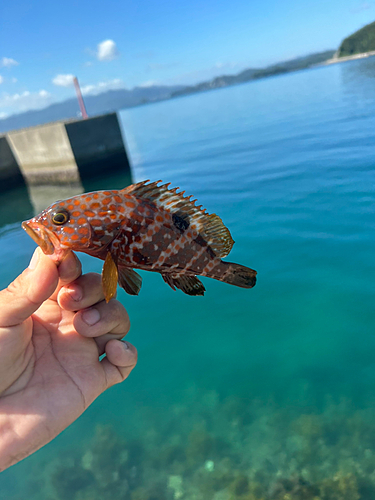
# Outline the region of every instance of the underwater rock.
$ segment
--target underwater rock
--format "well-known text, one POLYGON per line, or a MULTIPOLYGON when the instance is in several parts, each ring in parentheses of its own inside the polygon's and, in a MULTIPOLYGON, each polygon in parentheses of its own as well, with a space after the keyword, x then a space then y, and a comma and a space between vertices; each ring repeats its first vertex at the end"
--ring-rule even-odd
POLYGON ((227 444, 220 438, 209 433, 204 429, 195 429, 189 434, 185 453, 187 462, 190 466, 199 466, 208 460, 212 460, 217 456, 222 456, 228 448, 227 444))
POLYGON ((161 449, 158 455, 153 462, 155 468, 159 468, 168 472, 176 473, 180 470, 185 468, 186 456, 185 451, 182 445, 167 445, 166 447, 161 449))
POLYGON ((320 486, 320 495, 322 500, 360 500, 360 495, 358 489, 358 485, 356 477, 352 474, 347 474, 337 473, 334 477, 323 480, 320 486))
MULTIPOLYGON (((126 445, 126 441, 116 432, 112 426, 108 425, 98 425, 95 430, 93 443, 90 449, 91 455, 91 469, 98 483, 102 487, 106 487, 112 483, 117 481, 119 477, 119 469, 121 465, 128 462, 129 454, 126 445)), ((87 466, 89 461, 86 453, 85 465, 87 466)))
POLYGON ((280 407, 274 403, 232 396, 221 399, 213 392, 208 393, 195 391, 192 395, 194 406, 179 405, 140 410, 144 423, 138 422, 138 432, 130 432, 107 425, 98 425, 90 443, 67 452, 44 467, 42 472, 35 471, 34 478, 44 491, 37 500, 190 500, 375 500, 375 412, 371 409, 356 411, 347 403, 332 404, 321 408, 280 407))
POLYGON ((213 461, 211 460, 207 460, 204 465, 205 470, 207 470, 209 472, 213 472, 215 468, 215 465, 213 461))
POLYGON ((254 417, 252 412, 252 408, 251 401, 246 398, 241 398, 237 396, 229 396, 223 401, 221 410, 226 416, 232 425, 240 426, 249 425, 253 421, 254 417))
POLYGON ((140 487, 131 492, 130 500, 169 500, 170 497, 166 494, 165 488, 159 486, 155 486, 150 488, 140 487))
POLYGON ((183 486, 183 480, 181 476, 179 475, 170 475, 168 479, 167 487, 173 491, 173 498, 174 500, 178 500, 182 498, 184 494, 183 486))
POLYGON ((320 500, 319 493, 319 489, 315 486, 310 484, 306 481, 299 477, 294 477, 296 478, 282 479, 278 480, 277 482, 273 484, 269 492, 269 498, 272 500, 320 500))
POLYGON ((51 483, 59 500, 72 500, 80 490, 84 489, 95 483, 95 477, 91 472, 78 465, 65 467, 62 465, 54 471, 51 477, 51 483))
POLYGON ((213 498, 216 492, 226 489, 233 482, 234 478, 233 472, 225 468, 217 467, 212 471, 207 471, 203 466, 195 472, 191 480, 195 487, 200 493, 203 499, 209 498, 213 498))
POLYGON ((141 480, 139 464, 143 461, 143 449, 138 441, 127 442, 111 425, 100 425, 96 427, 95 433, 91 447, 84 455, 82 459, 82 466, 93 473, 99 486, 103 488, 122 483, 134 488, 139 485, 141 480))
POLYGON ((249 479, 245 475, 239 474, 229 486, 229 490, 233 492, 236 496, 240 496, 244 495, 249 492, 249 479))
POLYGON ((186 457, 188 461, 192 464, 200 464, 205 461, 211 458, 214 452, 215 442, 214 438, 204 430, 193 430, 188 437, 188 443, 186 449, 186 457))
POLYGON ((303 414, 291 423, 291 431, 304 437, 309 440, 322 436, 323 423, 321 416, 313 414, 303 414))

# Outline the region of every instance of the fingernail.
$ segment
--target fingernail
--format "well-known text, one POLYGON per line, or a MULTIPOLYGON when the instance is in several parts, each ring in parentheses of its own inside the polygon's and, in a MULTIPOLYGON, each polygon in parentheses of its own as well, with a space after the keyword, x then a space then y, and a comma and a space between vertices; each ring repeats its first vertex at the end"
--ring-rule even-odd
POLYGON ((125 349, 127 350, 129 349, 129 345, 125 340, 121 340, 122 343, 125 349))
POLYGON ((34 253, 31 259, 28 267, 32 270, 35 269, 39 260, 39 252, 38 247, 34 252, 34 253))
POLYGON ((83 295, 83 292, 81 287, 77 285, 72 285, 70 286, 65 288, 66 290, 74 301, 78 301, 77 302, 81 300, 83 295))
POLYGON ((94 308, 93 308, 85 310, 82 314, 82 319, 90 326, 91 326, 97 323, 100 319, 100 315, 98 310, 94 308))

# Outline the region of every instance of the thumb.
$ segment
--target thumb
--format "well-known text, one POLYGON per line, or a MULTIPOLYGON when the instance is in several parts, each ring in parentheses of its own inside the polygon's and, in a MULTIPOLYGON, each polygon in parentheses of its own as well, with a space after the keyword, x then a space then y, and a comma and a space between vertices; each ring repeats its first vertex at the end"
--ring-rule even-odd
POLYGON ((15 326, 23 322, 37 310, 45 300, 49 298, 56 288, 58 283, 59 275, 57 267, 50 258, 43 254, 39 246, 35 251, 31 260, 28 268, 9 285, 8 288, 0 292, 0 327, 6 327, 15 326))

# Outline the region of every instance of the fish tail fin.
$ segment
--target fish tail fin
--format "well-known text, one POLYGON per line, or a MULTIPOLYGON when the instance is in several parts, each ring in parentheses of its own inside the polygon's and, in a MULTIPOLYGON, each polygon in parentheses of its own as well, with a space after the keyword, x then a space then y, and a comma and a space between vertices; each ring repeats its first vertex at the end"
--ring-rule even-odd
POLYGON ((207 274, 207 276, 224 282, 230 284, 240 287, 245 288, 251 288, 255 286, 256 282, 256 278, 257 272, 254 270, 245 266, 238 264, 223 261, 213 270, 213 274, 207 274))

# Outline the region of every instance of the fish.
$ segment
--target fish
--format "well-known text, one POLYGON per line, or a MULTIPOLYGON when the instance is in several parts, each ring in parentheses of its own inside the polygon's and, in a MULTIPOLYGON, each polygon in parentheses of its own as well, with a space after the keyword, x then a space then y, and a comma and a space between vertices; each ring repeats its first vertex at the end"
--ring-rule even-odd
POLYGON ((174 290, 178 289, 191 296, 203 296, 206 289, 197 276, 207 277, 244 288, 252 288, 256 283, 256 271, 242 265, 221 260, 228 255, 234 243, 231 234, 218 215, 210 214, 182 191, 160 181, 153 182, 146 180, 119 190, 108 190, 85 193, 54 203, 34 217, 22 223, 22 228, 58 265, 69 250, 85 253, 103 260, 102 283, 105 300, 109 302, 116 295, 118 283, 129 295, 138 295, 142 284, 142 277, 133 269, 138 269, 160 273, 164 281, 174 290))

